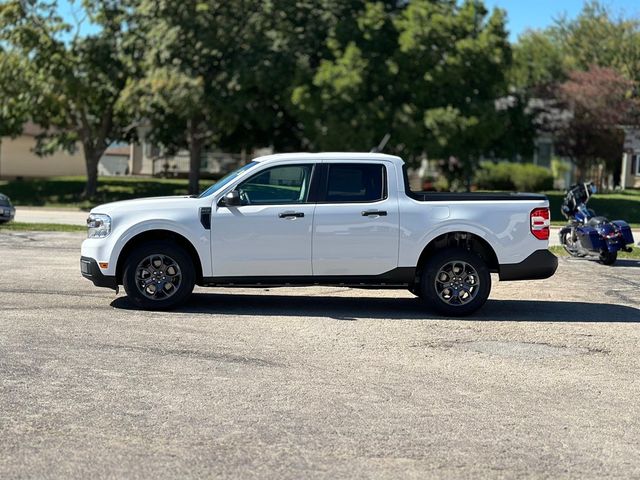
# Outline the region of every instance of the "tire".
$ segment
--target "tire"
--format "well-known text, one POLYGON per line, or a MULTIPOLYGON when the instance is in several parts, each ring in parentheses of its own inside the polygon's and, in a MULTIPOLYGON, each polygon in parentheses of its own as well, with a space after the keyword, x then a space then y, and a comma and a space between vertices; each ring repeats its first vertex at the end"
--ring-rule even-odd
POLYGON ((602 253, 601 251, 599 258, 600 262, 604 264, 605 265, 612 265, 616 262, 617 258, 617 252, 615 252, 603 251, 602 253))
POLYGON ((425 264, 420 285, 421 297, 443 316, 465 316, 473 313, 483 306, 489 295, 491 288, 491 278, 490 273, 484 261, 477 255, 469 251, 458 248, 449 248, 436 252, 425 264), (453 280, 455 284, 451 286, 449 280, 453 280), (454 275, 460 271, 459 277, 454 275))
POLYGON ((585 255, 584 254, 580 254, 577 250, 574 250, 569 247, 569 243, 573 244, 568 237, 570 234, 570 232, 566 232, 561 234, 560 235, 560 242, 563 247, 567 253, 571 256, 581 258, 585 257, 585 255))
POLYGON ((569 232, 565 232, 560 234, 560 243, 568 254, 572 256, 577 256, 576 252, 568 247, 568 238, 569 232))
POLYGON ((154 241, 137 246, 129 255, 126 260, 123 277, 124 288, 129 298, 137 307, 147 310, 165 310, 173 308, 186 301, 192 292, 195 284, 195 269, 190 255, 180 246, 170 241, 154 241))

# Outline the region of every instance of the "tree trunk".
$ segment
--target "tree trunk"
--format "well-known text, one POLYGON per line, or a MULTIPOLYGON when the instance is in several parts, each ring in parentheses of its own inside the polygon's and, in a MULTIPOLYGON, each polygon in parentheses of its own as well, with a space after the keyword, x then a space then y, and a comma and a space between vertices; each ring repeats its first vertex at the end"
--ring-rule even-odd
POLYGON ((582 158, 577 158, 575 161, 576 170, 575 171, 575 182, 580 183, 587 181, 585 177, 588 173, 589 167, 589 160, 582 158))
POLYGON ((190 157, 189 172, 189 195, 195 195, 199 193, 199 185, 201 161, 203 146, 202 138, 198 135, 196 122, 192 121, 190 126, 189 141, 189 153, 190 157))
POLYGON ((95 198, 97 194, 98 178, 98 164, 103 152, 95 151, 97 150, 84 146, 85 157, 85 161, 87 176, 87 180, 84 191, 82 195, 83 199, 91 199, 95 198))

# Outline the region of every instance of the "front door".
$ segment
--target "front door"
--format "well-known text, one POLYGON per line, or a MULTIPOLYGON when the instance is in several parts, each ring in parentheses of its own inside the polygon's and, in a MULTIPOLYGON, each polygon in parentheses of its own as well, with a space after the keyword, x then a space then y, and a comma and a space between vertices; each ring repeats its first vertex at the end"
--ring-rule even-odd
POLYGON ((214 211, 211 226, 213 273, 214 277, 231 277, 300 276, 312 274, 311 259, 312 226, 315 205, 307 202, 314 163, 276 165, 258 172, 237 186, 242 202, 241 206, 213 206, 214 211))
POLYGON ((392 164, 356 162, 326 162, 326 185, 321 189, 314 217, 313 254, 313 275, 330 276, 359 276, 380 275, 398 267, 399 230, 398 198, 389 198, 387 184, 389 178, 395 179, 392 164))

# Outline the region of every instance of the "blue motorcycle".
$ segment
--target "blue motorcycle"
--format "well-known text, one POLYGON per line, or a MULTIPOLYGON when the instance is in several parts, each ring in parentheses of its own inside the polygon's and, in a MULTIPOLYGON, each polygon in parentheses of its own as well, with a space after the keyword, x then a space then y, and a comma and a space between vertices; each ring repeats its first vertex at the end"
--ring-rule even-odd
POLYGON ((621 250, 631 252, 631 248, 626 245, 635 243, 633 237, 630 226, 624 221, 620 220, 610 221, 605 217, 597 216, 593 210, 588 209, 586 205, 590 197, 596 193, 596 186, 590 182, 571 186, 566 195, 561 208, 562 213, 569 222, 559 233, 560 242, 568 253, 575 257, 597 256, 604 265, 613 265, 617 259, 617 252, 621 250))

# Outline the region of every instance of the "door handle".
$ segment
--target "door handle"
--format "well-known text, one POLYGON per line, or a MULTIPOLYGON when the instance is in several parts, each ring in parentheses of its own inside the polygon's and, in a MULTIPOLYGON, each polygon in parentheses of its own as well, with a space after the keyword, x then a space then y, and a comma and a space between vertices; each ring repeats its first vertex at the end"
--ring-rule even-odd
POLYGON ((387 216, 387 211, 362 211, 361 214, 363 216, 387 216))
POLYGON ((303 218, 305 213, 301 212, 281 212, 283 213, 279 213, 278 217, 281 218, 303 218))

